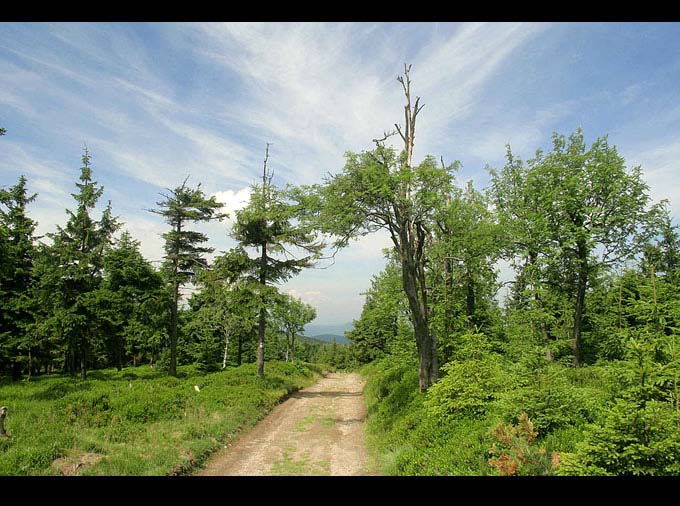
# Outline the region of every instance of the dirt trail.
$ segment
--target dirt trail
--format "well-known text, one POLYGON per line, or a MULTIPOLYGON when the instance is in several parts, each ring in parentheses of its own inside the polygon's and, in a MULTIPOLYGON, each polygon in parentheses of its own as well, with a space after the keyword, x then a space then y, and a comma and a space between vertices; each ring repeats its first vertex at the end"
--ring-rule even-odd
POLYGON ((364 382, 360 375, 351 373, 331 373, 313 386, 295 393, 246 434, 227 448, 215 454, 197 475, 364 475, 368 474, 363 432, 366 409, 362 393, 364 382))

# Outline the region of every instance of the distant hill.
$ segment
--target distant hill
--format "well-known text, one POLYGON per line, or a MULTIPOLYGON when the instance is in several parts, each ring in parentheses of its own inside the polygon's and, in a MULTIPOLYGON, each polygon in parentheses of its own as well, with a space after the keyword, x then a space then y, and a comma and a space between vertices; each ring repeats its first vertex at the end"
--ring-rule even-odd
POLYGON ((321 341, 328 342, 332 343, 334 341, 340 344, 348 344, 351 342, 342 335, 336 334, 324 333, 326 334, 321 334, 310 336, 308 336, 312 338, 321 341))
POLYGON ((310 336, 316 336, 328 334, 328 335, 343 336, 346 331, 353 329, 353 323, 325 324, 314 324, 312 323, 305 326, 305 335, 310 336))

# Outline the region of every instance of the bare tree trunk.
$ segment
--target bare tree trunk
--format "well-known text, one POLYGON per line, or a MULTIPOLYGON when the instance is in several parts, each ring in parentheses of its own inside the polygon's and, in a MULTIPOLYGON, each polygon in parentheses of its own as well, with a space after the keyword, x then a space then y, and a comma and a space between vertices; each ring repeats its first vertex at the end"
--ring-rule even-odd
POLYGON ((416 271, 415 267, 411 262, 402 260, 402 285, 407 297, 419 356, 419 386, 421 392, 425 392, 431 384, 437 381, 438 377, 437 351, 436 342, 429 330, 425 301, 421 300, 416 281, 416 271))

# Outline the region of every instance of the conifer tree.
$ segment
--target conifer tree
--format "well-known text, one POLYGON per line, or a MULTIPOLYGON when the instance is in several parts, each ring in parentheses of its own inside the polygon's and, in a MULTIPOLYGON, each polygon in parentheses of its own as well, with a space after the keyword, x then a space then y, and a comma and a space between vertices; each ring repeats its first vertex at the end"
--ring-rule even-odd
POLYGON ((298 221, 300 210, 298 206, 287 201, 285 192, 281 191, 272 184, 273 173, 268 168, 269 144, 267 144, 261 185, 253 185, 249 204, 243 209, 237 212, 232 234, 243 246, 256 248, 260 251, 255 270, 260 286, 259 300, 260 304, 258 328, 257 373, 259 377, 264 377, 264 342, 266 323, 267 307, 276 291, 269 285, 285 281, 305 268, 312 266, 315 260, 319 258, 324 245, 316 241, 314 231, 311 227, 298 221), (303 252, 297 256, 290 248, 303 252))
POLYGON ((181 287, 193 280, 198 269, 207 267, 207 261, 202 255, 212 252, 213 248, 200 246, 209 239, 204 233, 186 229, 187 223, 207 222, 216 219, 220 220, 227 216, 218 212, 223 205, 215 200, 214 196, 207 199, 200 187, 200 182, 195 189, 187 186, 188 176, 182 184, 167 194, 160 194, 165 198, 157 203, 158 208, 149 211, 164 217, 171 230, 162 235, 165 240, 165 259, 162 268, 171 296, 169 329, 170 359, 169 373, 173 376, 177 376, 178 309, 181 287))
POLYGON ((104 191, 92 178, 91 157, 86 147, 82 159, 81 173, 77 185, 78 192, 72 194, 77 206, 76 211, 66 210, 69 218, 65 227, 58 226, 58 232, 49 235, 53 240, 53 245, 50 249, 51 261, 47 263, 52 269, 41 282, 48 298, 52 300, 52 310, 51 317, 54 328, 58 329, 64 346, 66 366, 71 375, 75 375, 78 365, 81 373, 81 379, 85 380, 88 365, 92 360, 92 353, 95 343, 96 316, 93 312, 90 302, 91 293, 98 289, 102 281, 104 252, 111 246, 113 234, 119 226, 117 218, 113 216, 110 200, 98 221, 91 215, 104 191))
MULTIPOLYGON (((24 349, 31 357, 31 351, 27 331, 33 319, 30 308, 30 299, 28 294, 33 278, 32 272, 35 250, 33 243, 36 224, 27 214, 27 205, 35 200, 36 194, 28 196, 26 176, 21 175, 16 185, 6 190, 0 190, 0 253, 2 257, 0 268, 0 345, 3 349, 0 353, 0 363, 6 362, 7 358, 12 362, 13 375, 15 380, 20 373, 20 364, 17 357, 24 349)), ((29 375, 31 365, 29 362, 29 375)))

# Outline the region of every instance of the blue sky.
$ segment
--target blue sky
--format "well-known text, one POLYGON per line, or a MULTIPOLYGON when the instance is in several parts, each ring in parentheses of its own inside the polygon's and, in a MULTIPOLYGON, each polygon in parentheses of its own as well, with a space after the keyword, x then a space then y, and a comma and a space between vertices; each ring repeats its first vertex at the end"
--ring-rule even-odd
MULTIPOLYGON (((27 174, 30 190, 40 194, 30 211, 43 234, 66 222, 65 208, 70 208, 84 142, 91 152, 95 179, 105 187, 102 207, 108 198, 150 261, 162 259, 163 219, 148 212, 165 188, 176 186, 188 175, 210 195, 215 194, 232 211, 245 203, 249 187, 261 171, 265 143, 272 143, 269 166, 275 171, 277 185, 319 183, 325 174, 341 170, 344 152, 372 148, 371 140, 404 119, 402 90, 396 79, 406 62, 412 63, 412 88, 425 105, 416 130, 416 159, 428 154, 462 162, 458 183, 473 179, 480 189, 489 182, 485 166, 502 167, 506 142, 523 159, 550 145, 551 132, 568 134, 581 125, 589 142, 606 133, 630 165, 641 165, 654 199, 668 198, 676 224, 680 212, 680 23, 235 23, 0 23, 0 125, 8 130, 0 140, 0 187, 14 184, 20 174, 27 174)), ((322 270, 308 270, 282 287, 318 308, 317 324, 343 323, 358 317, 371 276, 383 268, 381 249, 390 245, 385 234, 363 238, 338 254, 334 265, 322 270)), ((230 221, 203 226, 217 251, 231 248, 230 221)))

